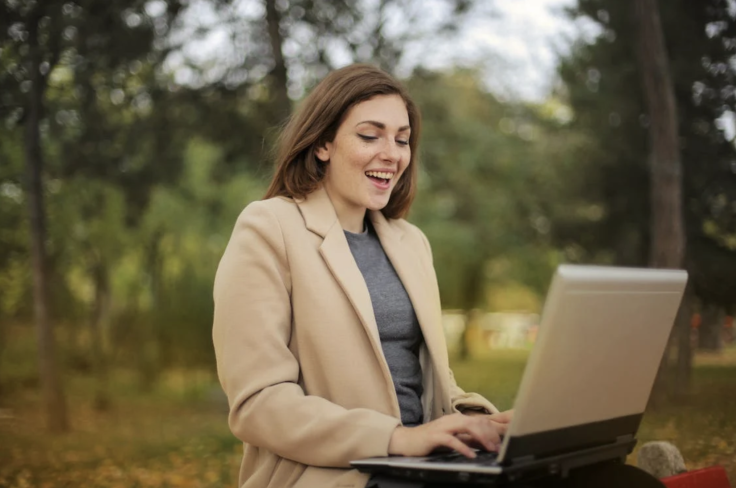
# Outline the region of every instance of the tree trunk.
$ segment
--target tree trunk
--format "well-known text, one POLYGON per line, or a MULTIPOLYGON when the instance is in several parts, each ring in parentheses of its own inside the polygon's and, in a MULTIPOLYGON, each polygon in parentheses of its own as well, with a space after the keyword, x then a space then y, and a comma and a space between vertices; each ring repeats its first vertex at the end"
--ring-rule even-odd
POLYGON ((102 263, 95 263, 93 271, 93 275, 95 286, 95 298, 91 320, 91 352, 93 372, 95 376, 95 392, 93 404, 96 411, 108 411, 111 405, 109 391, 109 385, 107 343, 105 339, 105 332, 109 315, 109 282, 107 270, 102 263))
POLYGON ((693 312, 693 305, 695 298, 692 287, 688 285, 685 291, 680 308, 675 321, 673 337, 676 337, 677 345, 677 361, 675 366, 674 373, 669 374, 673 376, 671 390, 675 398, 682 398, 689 395, 693 360, 692 333, 691 323, 693 312))
POLYGON ((682 208, 681 174, 682 170, 680 159, 677 114, 673 84, 670 76, 668 63, 656 0, 635 0, 639 38, 638 49, 640 70, 642 75, 646 102, 650 118, 651 172, 652 239, 650 263, 654 268, 680 268, 683 263, 685 241, 682 208))
MULTIPOLYGON (((657 0, 633 0, 635 20, 638 35, 637 52, 645 99, 651 123, 649 128, 651 184, 651 235, 650 266, 657 268, 682 268, 684 260, 685 237, 682 207, 682 166, 680 160, 677 111, 673 87, 660 19, 657 0)), ((680 391, 688 390, 691 358, 689 314, 686 306, 681 308, 672 338, 678 345, 678 358, 674 383, 680 391)), ((660 371, 655 395, 661 395, 662 386, 668 383, 661 377, 667 374, 668 369, 663 361, 660 371)), ((683 300, 684 305, 689 300, 683 300)))
POLYGON ((288 117, 291 109, 291 103, 288 94, 288 79, 286 66, 282 51, 283 41, 283 37, 280 31, 280 23, 281 17, 276 7, 276 0, 266 0, 266 19, 274 63, 274 67, 271 73, 272 83, 272 87, 274 91, 274 102, 277 119, 280 121, 288 117))
POLYGON ((149 392, 153 390, 159 378, 163 368, 164 342, 163 334, 158 313, 162 306, 161 260, 160 243, 162 231, 156 230, 152 235, 146 247, 146 261, 151 285, 152 307, 152 312, 145 313, 142 318, 140 313, 135 319, 142 321, 143 329, 140 334, 143 341, 138 360, 140 377, 139 385, 142 392, 149 392))
POLYGON ((54 334, 49 313, 47 256, 45 247, 46 237, 45 211, 43 197, 42 170, 43 166, 39 127, 42 117, 45 80, 40 71, 42 57, 38 41, 38 19, 29 23, 28 41, 30 62, 28 67, 31 81, 25 125, 25 146, 27 191, 27 198, 30 221, 31 253, 33 272, 33 295, 34 313, 37 330, 39 368, 46 414, 47 427, 53 432, 62 432, 69 430, 69 425, 65 398, 57 365, 54 334))

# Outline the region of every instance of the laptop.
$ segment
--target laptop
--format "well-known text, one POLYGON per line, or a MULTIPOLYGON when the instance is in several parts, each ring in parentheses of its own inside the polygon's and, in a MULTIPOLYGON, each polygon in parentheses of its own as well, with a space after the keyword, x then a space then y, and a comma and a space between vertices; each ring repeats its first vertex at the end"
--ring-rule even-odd
POLYGON ((351 465, 363 472, 384 474, 428 482, 475 483, 491 484, 533 479, 551 475, 566 476, 571 469, 609 460, 624 461, 636 443, 636 436, 686 285, 686 271, 570 265, 561 265, 556 269, 545 303, 536 342, 528 360, 514 404, 514 416, 497 454, 478 451, 478 458, 470 459, 455 452, 439 453, 424 457, 381 457, 352 461, 351 465))

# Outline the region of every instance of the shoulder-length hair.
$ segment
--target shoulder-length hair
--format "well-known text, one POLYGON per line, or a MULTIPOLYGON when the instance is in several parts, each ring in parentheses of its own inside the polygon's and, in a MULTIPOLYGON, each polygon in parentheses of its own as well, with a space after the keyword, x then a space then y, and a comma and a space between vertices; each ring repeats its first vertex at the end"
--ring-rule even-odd
POLYGON ((376 67, 365 64, 356 64, 329 73, 309 94, 287 123, 277 140, 275 148, 275 173, 265 198, 280 196, 303 198, 318 188, 325 174, 325 163, 316 158, 316 150, 325 143, 333 141, 339 127, 352 107, 378 95, 399 95, 405 103, 411 129, 409 144, 411 155, 408 167, 397 183, 391 195, 389 202, 381 211, 386 218, 401 218, 407 214, 415 195, 418 175, 417 160, 417 150, 421 127, 420 112, 402 85, 388 74, 376 67))

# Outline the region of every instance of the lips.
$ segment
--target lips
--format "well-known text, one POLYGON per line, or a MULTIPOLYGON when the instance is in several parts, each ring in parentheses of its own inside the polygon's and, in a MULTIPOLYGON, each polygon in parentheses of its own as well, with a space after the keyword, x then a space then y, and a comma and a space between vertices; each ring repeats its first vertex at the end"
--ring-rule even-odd
POLYGON ((390 179, 378 178, 380 177, 366 175, 373 185, 382 190, 385 190, 390 188, 390 179))
POLYGON ((396 176, 393 170, 382 170, 370 170, 365 172, 366 177, 379 189, 384 190, 389 189, 391 180, 396 176))

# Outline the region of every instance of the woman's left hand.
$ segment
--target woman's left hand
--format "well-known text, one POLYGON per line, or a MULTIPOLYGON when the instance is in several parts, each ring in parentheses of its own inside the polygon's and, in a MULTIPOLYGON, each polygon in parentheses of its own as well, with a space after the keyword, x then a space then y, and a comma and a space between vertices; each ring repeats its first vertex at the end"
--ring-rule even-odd
MULTIPOLYGON (((483 417, 491 424, 499 435, 503 437, 506 433, 509 425, 513 417, 513 409, 492 414, 488 414, 477 411, 469 410, 462 413, 465 415, 483 417)), ((481 448, 483 447, 477 445, 470 436, 461 434, 461 435, 456 436, 461 440, 472 447, 481 448)))
POLYGON ((503 434, 505 434, 507 429, 513 418, 514 413, 513 409, 493 414, 487 416, 490 421, 499 424, 503 427, 503 434))

